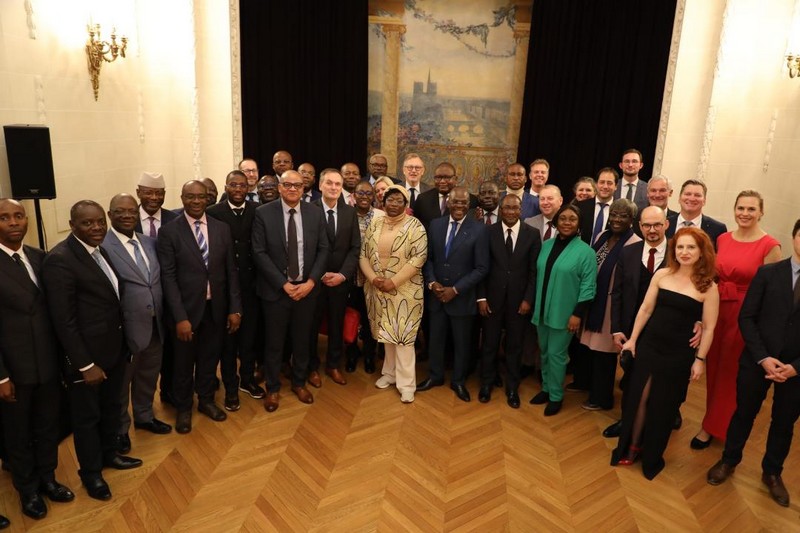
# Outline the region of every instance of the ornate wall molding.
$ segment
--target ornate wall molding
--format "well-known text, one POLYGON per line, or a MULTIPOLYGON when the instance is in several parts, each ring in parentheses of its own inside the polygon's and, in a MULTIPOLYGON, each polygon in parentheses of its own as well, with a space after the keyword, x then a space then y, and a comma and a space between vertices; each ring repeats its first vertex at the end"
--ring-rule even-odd
POLYGON ((139 142, 144 145, 145 139, 145 125, 144 102, 144 97, 142 87, 141 85, 137 85, 137 110, 138 132, 139 142))
POLYGON ((39 124, 47 124, 47 117, 43 84, 43 80, 41 75, 36 75, 34 78, 35 97, 38 115, 39 124))
POLYGON ((722 68, 726 61, 726 52, 728 37, 728 22, 730 14, 733 9, 733 2, 727 1, 725 7, 723 14, 719 42, 714 69, 714 74, 711 87, 711 94, 704 127, 702 147, 698 162, 697 175, 698 179, 705 180, 707 172, 712 142, 713 138, 716 115, 716 107, 715 88, 724 69, 722 68))
POLYGON ((773 145, 779 112, 777 108, 774 109, 772 114, 766 142, 764 160, 763 158, 762 172, 767 173, 769 169, 770 158, 773 145))
POLYGON ((33 0, 25 0, 24 5, 25 10, 26 14, 26 22, 28 27, 28 31, 30 39, 37 39, 36 13, 35 12, 33 0))
POLYGON ((233 167, 243 158, 241 92, 241 69, 240 46, 240 33, 239 0, 229 0, 230 45, 231 75, 231 101, 233 156, 234 156, 233 167))
POLYGON ((676 7, 673 29, 662 103, 652 175, 656 176, 661 174, 661 169, 663 161, 665 145, 667 134, 675 76, 680 46, 682 31, 682 27, 685 11, 686 0, 678 0, 676 7))
POLYGON ((189 0, 189 10, 190 18, 193 22, 192 43, 191 52, 190 50, 193 77, 191 85, 192 89, 192 107, 191 111, 192 121, 192 134, 191 138, 192 148, 192 160, 193 176, 197 179, 202 179, 202 147, 200 129, 200 110, 198 86, 198 76, 197 33, 198 35, 196 4, 194 0, 189 0))

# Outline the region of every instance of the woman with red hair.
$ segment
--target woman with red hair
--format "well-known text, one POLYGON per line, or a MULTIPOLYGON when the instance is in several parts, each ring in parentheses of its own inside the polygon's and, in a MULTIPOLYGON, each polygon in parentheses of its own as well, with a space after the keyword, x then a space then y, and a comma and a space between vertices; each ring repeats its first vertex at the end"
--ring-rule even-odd
POLYGON ((629 351, 636 359, 635 369, 626 393, 621 432, 617 448, 612 453, 611 465, 630 465, 641 456, 643 475, 652 480, 664 467, 663 453, 666 448, 676 414, 687 389, 689 380, 696 381, 704 373, 705 359, 713 340, 713 333, 719 309, 719 296, 714 279, 716 273, 714 248, 708 236, 697 227, 680 228, 669 242, 667 251, 668 267, 655 273, 636 318, 630 339, 623 345, 623 353, 629 351), (693 336, 694 323, 702 320, 704 334, 696 351, 685 341, 693 336))

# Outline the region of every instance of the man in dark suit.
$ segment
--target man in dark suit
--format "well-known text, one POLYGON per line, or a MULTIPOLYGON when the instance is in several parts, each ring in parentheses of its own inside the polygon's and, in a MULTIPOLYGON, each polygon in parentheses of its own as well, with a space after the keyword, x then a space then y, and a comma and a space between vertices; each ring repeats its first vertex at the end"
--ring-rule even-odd
POLYGON ((333 168, 322 170, 321 179, 322 199, 314 203, 322 209, 327 222, 327 235, 329 242, 328 258, 325 272, 321 278, 321 284, 317 303, 313 330, 311 336, 309 376, 307 381, 316 387, 321 386, 321 378, 319 374, 320 361, 317 348, 318 338, 317 332, 324 316, 327 317, 328 340, 325 373, 336 383, 342 385, 346 384, 346 380, 339 369, 343 348, 343 328, 345 311, 349 292, 355 280, 361 240, 356 208, 340 203, 343 179, 340 173, 333 168))
POLYGON ((596 178, 597 194, 595 198, 580 201, 576 204, 580 212, 580 237, 588 244, 592 245, 599 234, 607 228, 610 208, 613 201, 619 177, 617 171, 610 167, 605 167, 599 171, 596 178))
MULTIPOLYGON (((244 196, 245 201, 253 203, 257 205, 261 203, 258 189, 259 175, 258 163, 252 158, 245 158, 238 163, 238 170, 242 172, 246 177, 247 187, 244 196)), ((226 189, 220 198, 219 203, 224 203, 229 197, 226 189)))
POLYGON ((293 158, 289 152, 284 150, 279 150, 273 155, 272 164, 273 175, 278 179, 285 171, 294 169, 293 158))
POLYGON ((478 197, 479 205, 474 211, 475 218, 482 221, 487 225, 494 224, 500 220, 500 212, 499 208, 500 194, 498 185, 494 181, 486 180, 481 183, 478 190, 478 197))
POLYGON ((527 178, 524 166, 518 163, 512 163, 507 169, 505 178, 506 190, 501 193, 501 198, 508 194, 516 195, 520 198, 522 206, 521 221, 533 217, 540 213, 539 202, 539 197, 528 193, 524 189, 527 178))
POLYGON ((139 180, 136 193, 140 203, 139 210, 139 219, 135 228, 136 232, 144 234, 156 240, 159 231, 162 226, 177 218, 174 212, 162 208, 165 200, 165 181, 162 174, 151 172, 143 172, 139 180))
POLYGON ((496 358, 500 346, 502 331, 506 330, 505 354, 507 367, 506 396, 508 405, 513 408, 520 408, 518 389, 521 378, 521 359, 525 330, 529 326, 536 284, 536 264, 542 242, 538 230, 520 220, 521 204, 516 195, 507 195, 501 202, 501 222, 490 226, 488 230, 490 265, 488 276, 478 285, 477 294, 478 311, 483 318, 484 335, 482 353, 481 387, 479 393, 479 402, 489 403, 496 376, 496 358))
POLYGON ((725 224, 703 214, 702 210, 706 202, 707 188, 704 182, 692 178, 683 183, 680 193, 679 202, 681 209, 679 213, 668 218, 670 224, 666 235, 670 239, 679 228, 691 226, 699 226, 710 238, 716 249, 716 242, 718 237, 728 231, 725 224))
MULTIPOLYGON (((58 422, 60 398, 59 365, 59 347, 49 316, 42 284, 42 264, 45 254, 40 250, 22 244, 28 228, 28 220, 24 207, 16 200, 0 199, 0 299, 3 303, 0 309, 0 411, 5 429, 3 435, 14 486, 19 493, 23 514, 39 520, 48 514, 42 495, 47 495, 52 501, 65 502, 74 500, 74 493, 54 479, 58 460, 58 422)), ((8 519, 0 515, 0 528, 8 525, 8 519)))
POLYGON ((368 160, 368 166, 369 174, 362 177, 362 181, 369 181, 370 184, 374 186, 376 180, 383 176, 387 176, 396 184, 402 184, 402 180, 387 175, 388 167, 388 160, 384 154, 377 153, 370 156, 368 160))
POLYGON ((235 333, 239 328, 242 312, 241 298, 230 229, 222 222, 206 215, 208 191, 203 182, 192 180, 183 185, 181 196, 185 211, 182 217, 165 227, 158 237, 158 256, 162 271, 162 284, 166 302, 174 321, 175 347, 174 395, 177 412, 176 431, 186 433, 191 431, 193 390, 197 392, 199 412, 216 421, 226 420, 226 414, 214 402, 216 369, 226 333, 235 333))
POLYGON ((361 176, 359 167, 355 163, 349 162, 342 165, 340 172, 343 179, 343 184, 341 196, 345 204, 350 206, 355 207, 356 203, 353 194, 357 185, 361 180, 361 176))
POLYGON ((278 189, 278 180, 275 176, 265 175, 259 180, 257 186, 260 203, 263 204, 269 203, 278 199, 279 198, 278 189))
POLYGON ((224 337, 221 365, 222 381, 225 387, 224 408, 229 411, 237 411, 240 407, 238 390, 245 392, 255 399, 264 399, 265 391, 254 382, 255 363, 258 358, 257 338, 260 316, 259 302, 256 292, 256 269, 252 254, 251 238, 253 222, 258 205, 245 200, 245 193, 248 183, 243 173, 239 171, 231 171, 226 178, 226 186, 227 200, 209 207, 206 212, 211 217, 224 223, 229 227, 233 243, 234 260, 238 275, 242 306, 242 316, 239 330, 224 337), (237 355, 240 362, 237 377, 237 355))
POLYGON ((117 454, 117 437, 120 420, 121 393, 128 353, 123 334, 119 276, 115 273, 109 257, 100 247, 107 231, 105 213, 100 205, 90 200, 82 200, 71 207, 70 214, 71 234, 48 254, 43 263, 42 274, 51 318, 64 353, 65 375, 69 388, 75 448, 80 467, 79 474, 90 497, 102 500, 111 499, 111 492, 101 473, 102 468, 128 469, 141 466, 141 460, 117 454))
MULTIPOLYGON (((310 203, 315 201, 321 197, 321 193, 316 184, 316 171, 314 166, 310 163, 307 162, 302 164, 298 167, 298 171, 303 178, 304 186, 304 192, 301 200, 306 203, 310 203)), ((276 181, 276 193, 277 191, 277 179, 276 181)))
POLYGON ((267 412, 273 412, 279 407, 280 369, 286 334, 291 332, 292 346, 292 390, 302 403, 313 404, 313 397, 305 386, 309 362, 309 338, 313 333, 313 320, 320 281, 326 269, 328 250, 327 226, 323 213, 319 208, 300 201, 303 188, 302 176, 294 171, 285 171, 281 177, 279 186, 281 200, 262 206, 257 210, 253 228, 253 251, 258 271, 257 294, 262 300, 267 340, 265 351, 265 367, 267 394, 264 404, 267 412))
POLYGON ((415 210, 416 200, 419 195, 431 188, 428 184, 421 182, 425 172, 425 166, 423 161, 419 155, 415 153, 410 153, 405 156, 402 169, 404 176, 404 180, 401 184, 409 191, 410 197, 409 207, 413 210, 415 210))
POLYGON ((470 401, 470 395, 465 386, 466 373, 471 351, 470 342, 473 320, 477 310, 476 301, 477 284, 489 273, 489 254, 486 225, 467 215, 470 199, 466 187, 460 186, 451 190, 448 201, 449 216, 438 218, 431 222, 428 234, 428 257, 423 269, 426 286, 432 294, 427 300, 430 316, 429 377, 417 385, 417 392, 422 392, 444 384, 444 354, 447 335, 451 333, 453 338, 454 362, 451 385, 458 398, 466 402, 470 401))
POLYGON ((750 435, 753 424, 770 387, 774 384, 771 420, 762 464, 762 481, 767 487, 772 498, 780 505, 788 508, 790 497, 781 477, 785 460, 790 450, 794 426, 800 414, 800 380, 797 376, 800 368, 800 246, 800 219, 794 223, 791 258, 759 268, 746 294, 739 316, 739 326, 746 345, 740 357, 737 384, 736 409, 728 429, 722 458, 708 471, 708 484, 717 485, 725 481, 741 461, 744 447, 750 435))
MULTIPOLYGON (((434 176, 435 188, 420 194, 414 208, 414 216, 422 223, 426 230, 429 228, 432 220, 444 216, 449 215, 448 200, 449 195, 458 182, 458 177, 454 166, 446 161, 438 165, 434 172, 434 176)), ((467 209, 475 209, 478 205, 477 197, 468 193, 469 204, 467 209)))
MULTIPOLYGON (((669 199, 672 195, 673 189, 671 182, 665 175, 652 176, 647 183, 647 199, 649 206, 655 206, 660 208, 665 211, 668 218, 678 213, 668 208, 669 199)), ((636 234, 643 238, 640 226, 640 218, 643 210, 640 210, 634 219, 633 228, 636 234)))
POLYGON ((649 205, 647 194, 647 183, 639 178, 639 173, 643 166, 643 157, 639 150, 631 148, 625 151, 619 164, 623 179, 614 194, 614 199, 625 198, 634 202, 637 206, 640 212, 649 205))
POLYGON ((135 197, 123 193, 111 198, 108 214, 111 226, 103 241, 102 248, 108 255, 122 285, 121 302, 123 313, 123 330, 133 360, 126 365, 121 394, 120 426, 117 438, 119 453, 127 453, 131 447, 129 432, 131 421, 127 404, 132 404, 134 426, 138 429, 146 430, 156 434, 166 434, 172 431, 172 427, 154 417, 153 400, 162 360, 162 345, 165 337, 163 323, 163 296, 155 240, 134 231, 139 216, 135 197))

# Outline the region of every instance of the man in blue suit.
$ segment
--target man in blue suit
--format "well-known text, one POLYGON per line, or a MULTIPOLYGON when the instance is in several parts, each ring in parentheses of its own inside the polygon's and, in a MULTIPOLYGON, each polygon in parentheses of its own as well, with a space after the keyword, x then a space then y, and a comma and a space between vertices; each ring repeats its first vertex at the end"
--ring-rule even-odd
POLYGON ((454 366, 451 381, 451 387, 461 401, 470 402, 470 396, 465 386, 466 370, 469 356, 471 352, 470 343, 472 323, 477 310, 476 297, 477 285, 487 275, 489 268, 489 252, 486 225, 472 217, 466 217, 470 202, 470 195, 465 187, 459 186, 451 191, 448 201, 449 216, 437 218, 431 221, 428 236, 428 258, 423 270, 426 285, 432 294, 428 301, 428 309, 430 313, 429 377, 417 386, 417 393, 444 384, 444 349, 448 331, 452 332, 454 353, 454 366))
POLYGON ((696 226, 703 230, 710 238, 716 250, 717 238, 722 234, 728 232, 725 224, 703 214, 702 210, 706 202, 707 188, 704 182, 694 179, 689 179, 682 184, 679 199, 681 209, 679 213, 668 217, 669 224, 666 235, 670 239, 677 230, 683 227, 696 226))
POLYGON ((508 194, 512 194, 518 196, 521 201, 521 210, 520 219, 524 221, 525 219, 533 217, 540 214, 539 197, 526 192, 524 188, 527 178, 524 166, 518 163, 514 163, 508 166, 505 178, 506 187, 506 191, 502 192, 501 198, 508 194))
POLYGON ((135 197, 123 193, 113 197, 110 203, 108 214, 111 226, 101 246, 107 253, 124 289, 121 293, 121 304, 123 312, 123 327, 128 347, 133 355, 131 362, 126 365, 121 396, 121 421, 117 437, 119 453, 126 453, 132 448, 128 433, 131 423, 131 418, 128 412, 128 402, 132 403, 134 424, 136 428, 159 434, 171 433, 171 426, 155 418, 153 411, 153 400, 162 360, 162 348, 164 339, 163 318, 163 296, 155 240, 134 231, 138 218, 138 207, 135 197))

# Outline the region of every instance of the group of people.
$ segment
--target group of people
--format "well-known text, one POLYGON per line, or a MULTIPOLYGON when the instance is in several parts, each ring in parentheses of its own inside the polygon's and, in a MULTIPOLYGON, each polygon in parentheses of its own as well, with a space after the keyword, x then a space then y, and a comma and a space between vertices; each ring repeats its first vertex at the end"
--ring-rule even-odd
POLYGON ((793 230, 793 258, 782 261, 779 243, 759 228, 765 207, 757 191, 742 191, 735 201, 735 231, 703 214, 707 189, 702 182, 688 179, 679 190, 679 213, 667 208, 673 185, 664 175, 641 181, 642 153, 627 149, 617 169, 609 167, 576 182, 574 200, 565 203, 560 188, 548 183, 549 163, 543 159, 507 166, 503 183, 485 180, 474 195, 460 183, 454 164, 438 163, 428 185, 422 157, 408 153, 402 163, 403 178, 387 177, 387 157, 374 153, 364 176, 355 162, 317 172, 310 162, 297 166, 286 150, 273 155, 273 174, 259 178, 258 162, 247 157, 227 177, 220 202, 213 180, 190 180, 181 187, 181 210, 165 210, 166 183, 160 173, 142 173, 135 196, 121 192, 112 198, 107 210, 92 200, 79 201, 70 209, 70 235, 47 253, 23 244, 28 216, 19 201, 0 199, 0 295, 6 304, 0 310, 0 397, 6 449, 5 456, 25 514, 38 519, 47 515, 44 496, 57 503, 74 500, 73 492, 55 480, 61 402, 68 404, 82 481, 90 497, 108 501, 112 496, 101 470, 138 468, 143 462, 130 456, 130 426, 161 435, 173 427, 153 416, 153 403, 159 381, 161 401, 175 406, 175 431, 190 433, 195 394, 198 412, 220 423, 240 407, 240 391, 263 402, 267 413, 279 409, 282 373, 299 402, 314 403, 307 384, 319 389, 326 378, 341 386, 362 358, 365 373, 376 372, 376 356, 384 352, 377 388, 396 387, 402 403, 445 382, 448 354, 452 354, 451 389, 460 401, 472 401, 466 382, 471 370, 479 368, 479 402, 490 402, 494 387, 503 387, 508 406, 519 409, 523 369, 537 353, 542 389, 530 401, 551 417, 561 410, 565 391, 587 394, 584 410, 612 410, 618 360, 624 371, 622 418, 602 433, 619 439, 611 464, 627 465, 639 460, 649 480, 664 467, 663 454, 690 381, 707 374, 707 414, 691 448, 704 449, 716 438, 725 441, 724 457, 708 474, 709 483, 719 484, 733 472, 769 385, 775 384, 772 421, 763 466, 765 483, 778 504, 790 501, 780 476, 800 407, 796 371, 800 356, 793 319, 800 302, 800 220, 793 230), (417 350, 428 352, 428 376, 417 384, 417 350), (360 340, 344 328, 352 307, 360 316, 360 340), (328 338, 324 367, 316 339, 323 324, 328 338), (214 400, 220 384, 225 389, 222 409, 214 400), (564 387, 569 365, 574 379, 564 387))

